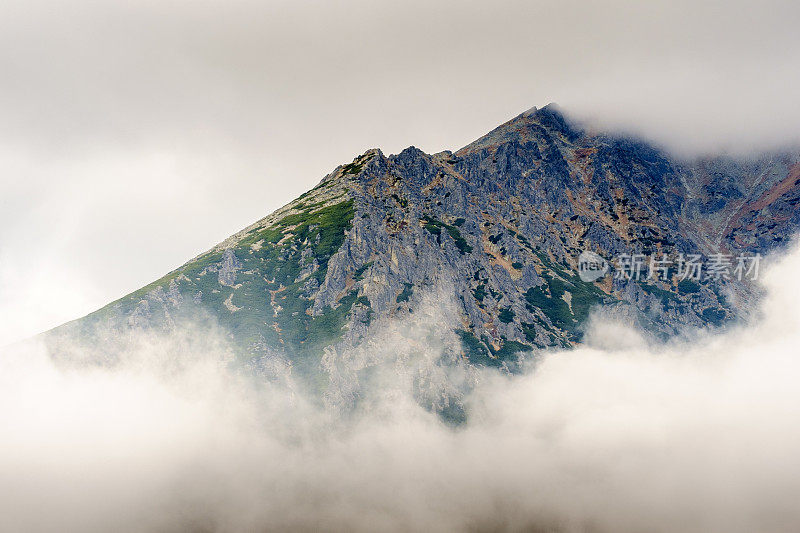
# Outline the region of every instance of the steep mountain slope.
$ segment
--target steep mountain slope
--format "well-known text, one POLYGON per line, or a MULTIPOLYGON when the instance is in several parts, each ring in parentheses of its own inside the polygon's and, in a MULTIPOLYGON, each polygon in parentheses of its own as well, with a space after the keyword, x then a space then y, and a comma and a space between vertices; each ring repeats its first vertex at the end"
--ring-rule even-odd
POLYGON ((594 308, 635 322, 659 335, 670 335, 683 328, 722 323, 745 311, 752 292, 746 282, 735 279, 631 279, 611 273, 593 282, 583 282, 575 272, 580 252, 590 250, 607 259, 634 254, 678 260, 679 254, 762 254, 788 241, 800 224, 800 167, 798 154, 769 154, 749 160, 716 157, 684 162, 640 141, 580 130, 551 105, 524 113, 460 150, 429 155, 412 146, 391 157, 374 148, 326 176, 314 189, 148 286, 48 335, 56 352, 61 338, 79 336, 92 342, 119 342, 121 332, 132 330, 168 331, 185 321, 214 321, 230 336, 240 360, 252 365, 278 360, 306 375, 328 367, 335 354, 369 340, 374 324, 411 317, 428 293, 447 294, 456 307, 446 328, 460 341, 453 356, 474 364, 512 368, 520 356, 536 348, 567 346, 580 341, 582 328, 594 308))

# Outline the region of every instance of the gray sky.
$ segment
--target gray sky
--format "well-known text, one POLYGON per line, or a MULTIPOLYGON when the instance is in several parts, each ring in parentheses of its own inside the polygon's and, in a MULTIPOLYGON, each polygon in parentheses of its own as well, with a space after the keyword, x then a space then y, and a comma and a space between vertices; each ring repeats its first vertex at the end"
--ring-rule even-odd
POLYGON ((800 139, 800 53, 800 6, 791 1, 731 2, 665 1, 439 2, 139 1, 133 2, 9 0, 0 5, 0 249, 0 345, 79 316, 149 282, 313 186, 328 171, 373 146, 392 154, 411 144, 430 152, 460 147, 522 110, 555 101, 578 116, 639 133, 674 149, 690 153, 714 150, 749 151, 800 139))

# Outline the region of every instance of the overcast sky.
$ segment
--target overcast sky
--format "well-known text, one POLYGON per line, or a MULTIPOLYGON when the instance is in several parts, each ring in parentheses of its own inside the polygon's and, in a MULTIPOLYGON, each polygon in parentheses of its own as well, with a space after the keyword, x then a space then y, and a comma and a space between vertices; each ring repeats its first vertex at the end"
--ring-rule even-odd
POLYGON ((554 101, 576 115, 635 132, 682 152, 763 149, 800 138, 800 30, 800 5, 791 1, 732 2, 666 1, 411 2, 189 1, 138 0, 134 2, 5 0, 0 13, 0 345, 82 315, 149 282, 313 186, 327 172, 373 146, 392 154, 411 144, 430 152, 460 147, 523 110, 554 101))

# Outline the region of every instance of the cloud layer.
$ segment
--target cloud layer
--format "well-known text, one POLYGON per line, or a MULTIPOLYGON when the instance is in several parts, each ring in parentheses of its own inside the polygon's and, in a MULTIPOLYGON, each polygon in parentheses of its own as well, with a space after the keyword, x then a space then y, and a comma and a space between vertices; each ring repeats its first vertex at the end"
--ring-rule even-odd
MULTIPOLYGON (((214 531, 323 529, 337 531, 536 531, 793 532, 800 527, 796 502, 800 492, 800 393, 796 386, 800 366, 795 354, 800 328, 796 272, 800 271, 800 249, 771 266, 765 278, 767 293, 758 321, 720 334, 653 345, 628 327, 596 318, 586 347, 548 355, 522 375, 511 377, 488 371, 475 376, 468 423, 454 430, 415 402, 409 381, 376 379, 358 395, 371 400, 354 411, 326 408, 294 382, 258 383, 227 370, 225 343, 212 334, 192 331, 162 339, 142 334, 111 368, 55 364, 37 347, 20 347, 0 357, 0 529, 34 531, 214 531)), ((404 347, 381 340, 372 357, 386 368, 411 368, 404 347)), ((435 355, 442 343, 425 344, 426 331, 420 331, 418 343, 435 355)), ((441 320, 448 321, 446 309, 437 311, 441 320)))

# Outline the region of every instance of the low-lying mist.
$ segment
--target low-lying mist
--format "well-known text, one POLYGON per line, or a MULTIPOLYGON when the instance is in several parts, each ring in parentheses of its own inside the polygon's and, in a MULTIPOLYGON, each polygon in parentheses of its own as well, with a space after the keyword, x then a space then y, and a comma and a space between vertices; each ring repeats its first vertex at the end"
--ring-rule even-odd
MULTIPOLYGON (((369 357, 387 360, 392 372, 382 372, 352 394, 364 400, 346 414, 306 393, 306 387, 290 379, 264 381, 231 369, 225 343, 206 330, 188 329, 166 338, 143 334, 110 366, 55 363, 41 346, 30 344, 7 349, 0 360, 0 531, 395 531, 784 532, 800 531, 800 388, 798 279, 800 251, 796 250, 774 263, 763 280, 767 293, 758 320, 722 333, 657 345, 629 327, 595 317, 583 348, 546 354, 522 374, 511 376, 492 371, 452 371, 471 383, 466 401, 469 421, 454 428, 420 405, 411 383, 396 376, 430 375, 430 364, 402 355, 408 346, 392 345, 394 323, 369 357)), ((420 353, 436 353, 441 347, 428 333, 419 335, 420 353)))

